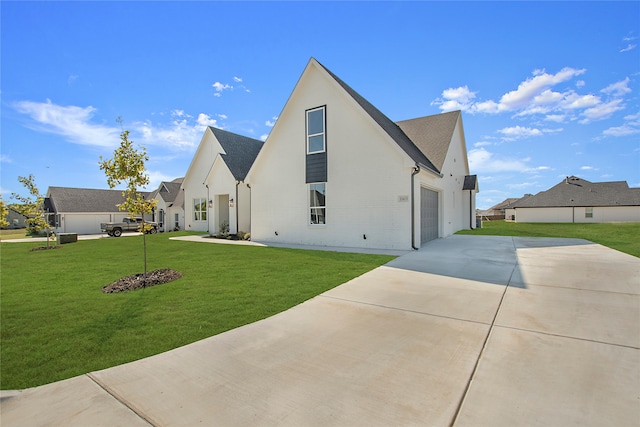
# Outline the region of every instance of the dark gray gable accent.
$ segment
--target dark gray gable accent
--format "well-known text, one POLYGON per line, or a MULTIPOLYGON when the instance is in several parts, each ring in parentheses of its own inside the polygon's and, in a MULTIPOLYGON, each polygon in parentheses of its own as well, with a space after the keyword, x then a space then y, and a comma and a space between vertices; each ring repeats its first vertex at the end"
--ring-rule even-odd
POLYGON ((222 154, 221 156, 234 177, 238 181, 243 181, 256 158, 264 143, 263 141, 258 140, 233 133, 214 127, 209 127, 224 150, 226 154, 222 154))
POLYGON ((475 190, 477 187, 477 175, 466 175, 464 181, 463 186, 463 190, 475 190))
POLYGON ((365 111, 413 160, 440 175, 440 172, 427 157, 411 140, 402 130, 401 128, 364 98, 324 66, 318 62, 323 68, 365 111))
POLYGON ((321 153, 309 154, 306 155, 306 183, 327 182, 327 155, 326 151, 321 153))

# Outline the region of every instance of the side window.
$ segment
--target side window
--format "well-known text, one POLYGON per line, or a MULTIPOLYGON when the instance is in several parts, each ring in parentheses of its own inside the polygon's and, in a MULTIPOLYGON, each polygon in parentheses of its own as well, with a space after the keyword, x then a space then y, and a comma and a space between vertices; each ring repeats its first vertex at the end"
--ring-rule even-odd
POLYGON ((326 224, 326 183, 315 183, 309 185, 309 192, 310 224, 315 225, 322 224, 326 224))
POLYGON ((586 208, 585 209, 585 218, 593 218, 593 207, 588 207, 586 208))
POLYGON ((193 217, 194 221, 207 221, 207 203, 205 198, 193 198, 193 212, 194 216, 193 217))
POLYGON ((320 153, 325 151, 325 107, 321 107, 310 110, 307 110, 306 115, 307 150, 307 154, 320 153))

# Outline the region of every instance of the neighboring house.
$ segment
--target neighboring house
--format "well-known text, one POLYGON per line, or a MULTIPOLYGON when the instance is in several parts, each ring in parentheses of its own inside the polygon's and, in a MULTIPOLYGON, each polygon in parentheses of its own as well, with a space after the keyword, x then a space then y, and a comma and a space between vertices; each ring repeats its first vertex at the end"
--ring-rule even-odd
POLYGON ((506 210, 507 217, 518 222, 555 222, 568 223, 611 222, 640 222, 640 188, 629 188, 626 181, 606 182, 593 183, 572 175, 548 190, 536 194, 519 200, 506 210))
MULTIPOLYGON (((480 211, 477 216, 486 217, 491 217, 490 219, 508 219, 510 218, 505 218, 506 214, 506 209, 510 208, 514 203, 520 200, 520 198, 508 198, 503 201, 497 204, 486 210, 480 211)), ((525 198, 531 195, 525 195, 525 198)))
POLYGON ((21 214, 10 206, 8 206, 8 211, 7 215, 5 219, 10 224, 6 227, 3 227, 3 229, 19 229, 27 227, 26 220, 27 220, 27 216, 21 214))
POLYGON ((159 231, 170 231, 180 229, 184 229, 184 192, 180 189, 184 178, 178 178, 169 182, 163 182, 159 185, 158 189, 151 193, 150 197, 156 199, 157 203, 154 214, 153 220, 158 223, 159 231))
POLYGON ((111 190, 61 187, 49 187, 45 200, 45 209, 51 216, 51 222, 56 233, 97 234, 101 232, 99 224, 107 222, 121 222, 129 213, 118 210, 117 205, 124 202, 121 190, 111 190))
MULTIPOLYGON (((101 234, 100 224, 108 222, 122 222, 124 218, 129 216, 128 212, 119 210, 118 205, 124 202, 122 190, 57 187, 49 187, 45 200, 45 211, 49 214, 50 222, 54 227, 55 233, 101 234)), ((146 199, 155 198, 159 201, 153 214, 144 216, 146 220, 158 221, 163 218, 163 226, 160 231, 168 231, 173 230, 176 224, 175 219, 177 214, 179 229, 184 227, 184 212, 182 204, 181 178, 170 182, 162 182, 155 192, 141 192, 146 199)))
POLYGON ((212 127, 208 127, 205 132, 183 181, 185 229, 190 230, 208 232, 213 235, 218 233, 225 222, 229 228, 228 232, 234 234, 239 231, 250 232, 251 189, 243 183, 248 172, 264 142, 212 127))
POLYGON ((457 111, 395 123, 312 57, 307 65, 246 178, 251 190, 251 240, 296 244, 409 250, 433 239, 450 235, 461 229, 475 228, 475 196, 478 190, 477 177, 469 174, 466 146, 461 114, 457 111))

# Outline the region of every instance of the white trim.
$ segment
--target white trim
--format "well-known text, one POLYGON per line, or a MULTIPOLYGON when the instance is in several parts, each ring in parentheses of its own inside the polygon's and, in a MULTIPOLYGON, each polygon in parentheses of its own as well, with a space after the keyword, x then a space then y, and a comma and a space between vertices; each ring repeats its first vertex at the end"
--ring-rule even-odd
POLYGON ((305 111, 305 122, 306 144, 306 154, 315 154, 322 153, 326 152, 326 107, 324 104, 323 106, 312 108, 305 111), (322 109, 322 120, 323 130, 321 133, 309 134, 309 113, 314 112, 322 109), (323 139, 323 146, 322 150, 314 151, 310 151, 310 147, 309 144, 310 138, 322 135, 323 139))

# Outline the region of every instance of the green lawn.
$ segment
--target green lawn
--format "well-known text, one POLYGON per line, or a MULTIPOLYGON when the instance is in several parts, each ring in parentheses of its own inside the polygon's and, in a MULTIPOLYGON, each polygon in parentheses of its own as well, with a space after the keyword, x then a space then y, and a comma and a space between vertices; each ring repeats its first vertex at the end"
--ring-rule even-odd
POLYGON ((8 229, 6 230, 0 230, 0 240, 21 239, 32 237, 26 235, 26 229, 8 229))
POLYGON ((0 243, 0 358, 0 390, 19 389, 40 385, 128 362, 168 350, 274 315, 391 260, 391 256, 355 254, 172 241, 167 238, 187 233, 168 233, 147 236, 148 269, 169 268, 180 271, 184 276, 177 281, 137 291, 117 294, 103 294, 100 288, 123 276, 142 272, 142 236, 80 241, 52 250, 31 252, 30 248, 44 245, 40 243, 0 243))
POLYGON ((457 234, 482 235, 521 236, 540 237, 558 237, 579 238, 588 240, 635 256, 640 258, 640 223, 592 223, 588 224, 568 223, 519 223, 503 221, 484 222, 481 229, 459 231, 457 234))

